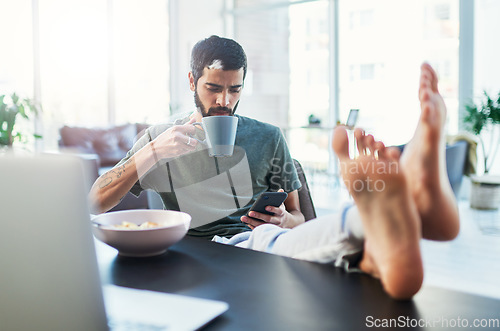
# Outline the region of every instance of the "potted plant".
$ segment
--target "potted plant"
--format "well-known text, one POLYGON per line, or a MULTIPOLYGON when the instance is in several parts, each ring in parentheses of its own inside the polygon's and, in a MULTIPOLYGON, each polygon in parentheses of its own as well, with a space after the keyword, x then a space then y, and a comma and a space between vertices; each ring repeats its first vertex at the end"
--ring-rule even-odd
MULTIPOLYGON (((29 120, 31 116, 38 114, 41 110, 41 107, 28 98, 21 99, 15 92, 9 95, 0 95, 0 147, 7 148, 11 147, 14 141, 17 140, 25 144, 29 135, 23 132, 16 125, 16 121, 19 117, 29 120)), ((41 136, 37 134, 32 134, 36 138, 41 138, 41 136)))
POLYGON ((484 98, 479 106, 473 103, 465 106, 466 114, 464 118, 464 123, 467 130, 478 136, 482 152, 482 157, 484 174, 480 176, 477 175, 471 176, 471 207, 479 209, 498 209, 500 205, 500 176, 495 176, 490 174, 491 167, 499 148, 500 132, 500 91, 498 94, 498 98, 495 100, 490 97, 486 91, 484 91, 484 98), (490 143, 487 147, 484 140, 486 131, 490 137, 490 143))

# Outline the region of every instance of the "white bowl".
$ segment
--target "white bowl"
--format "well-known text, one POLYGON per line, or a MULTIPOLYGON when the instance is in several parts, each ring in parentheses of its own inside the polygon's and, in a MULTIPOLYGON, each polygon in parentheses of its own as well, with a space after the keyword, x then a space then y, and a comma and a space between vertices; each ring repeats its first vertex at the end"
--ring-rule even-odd
POLYGON ((172 245, 176 243, 185 236, 189 228, 191 220, 191 215, 182 212, 163 210, 145 210, 130 210, 111 212, 98 215, 92 218, 93 223, 92 230, 95 237, 101 241, 118 250, 120 255, 138 257, 155 256, 163 253, 172 245), (148 221, 158 223, 161 227, 156 228, 134 229, 125 229, 116 227, 113 225, 119 225, 123 222, 129 222, 139 225, 148 221))

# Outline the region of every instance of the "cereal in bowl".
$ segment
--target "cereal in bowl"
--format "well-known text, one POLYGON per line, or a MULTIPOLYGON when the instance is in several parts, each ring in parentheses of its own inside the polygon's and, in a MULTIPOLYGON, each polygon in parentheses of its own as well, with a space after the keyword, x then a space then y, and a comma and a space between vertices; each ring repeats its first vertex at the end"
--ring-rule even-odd
POLYGON ((154 222, 150 222, 148 221, 138 225, 134 223, 124 221, 120 224, 113 225, 117 228, 122 229, 129 229, 133 230, 140 229, 146 229, 157 228, 161 226, 160 224, 154 222))

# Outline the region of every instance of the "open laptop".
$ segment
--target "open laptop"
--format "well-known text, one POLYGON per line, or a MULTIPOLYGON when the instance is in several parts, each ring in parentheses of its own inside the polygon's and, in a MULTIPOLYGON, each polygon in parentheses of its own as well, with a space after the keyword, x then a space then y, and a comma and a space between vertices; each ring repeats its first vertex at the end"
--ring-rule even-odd
POLYGON ((0 327, 1 331, 18 330, 150 330, 193 330, 201 327, 228 309, 228 303, 170 294, 123 288, 112 285, 101 286, 93 238, 91 232, 84 180, 82 162, 76 157, 57 155, 37 156, 0 156, 0 327), (156 311, 151 306, 159 307, 156 311))

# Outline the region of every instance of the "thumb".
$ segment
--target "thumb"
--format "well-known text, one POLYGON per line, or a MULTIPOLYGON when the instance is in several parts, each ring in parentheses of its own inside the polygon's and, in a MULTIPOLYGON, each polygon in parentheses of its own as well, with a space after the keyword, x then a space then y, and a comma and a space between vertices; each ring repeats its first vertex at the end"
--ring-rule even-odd
POLYGON ((284 190, 282 188, 277 191, 279 192, 284 192, 284 190))

